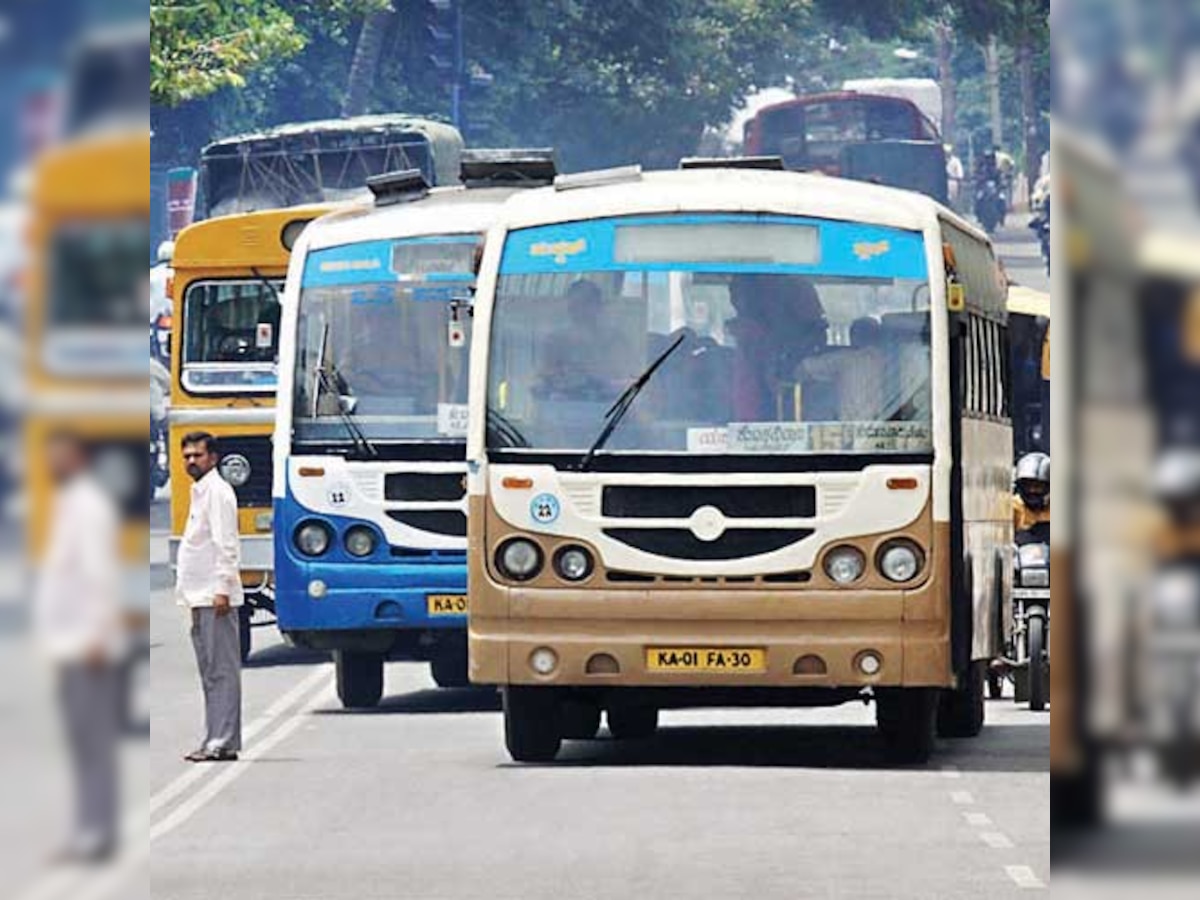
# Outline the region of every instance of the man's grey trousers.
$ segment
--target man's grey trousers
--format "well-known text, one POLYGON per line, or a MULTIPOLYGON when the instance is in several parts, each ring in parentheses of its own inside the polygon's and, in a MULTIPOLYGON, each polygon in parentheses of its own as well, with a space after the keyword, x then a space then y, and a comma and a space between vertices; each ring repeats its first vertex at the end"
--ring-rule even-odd
POLYGON ((230 609, 225 616, 218 616, 212 607, 193 608, 191 635, 204 693, 206 733, 202 749, 239 752, 241 748, 241 665, 238 609, 230 609))

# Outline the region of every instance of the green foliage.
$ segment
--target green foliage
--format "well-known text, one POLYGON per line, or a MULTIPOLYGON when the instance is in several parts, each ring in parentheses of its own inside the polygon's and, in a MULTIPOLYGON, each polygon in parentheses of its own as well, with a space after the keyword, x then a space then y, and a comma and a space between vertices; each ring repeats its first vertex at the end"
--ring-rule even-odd
MULTIPOLYGON (((724 124, 746 95, 761 87, 786 84, 801 92, 828 89, 853 76, 937 76, 931 23, 948 19, 957 29, 954 67, 960 81, 959 134, 968 134, 987 120, 979 38, 995 28, 1006 42, 1026 29, 1037 54, 1039 106, 1049 90, 1045 0, 628 0, 617 3, 592 0, 459 0, 463 3, 466 71, 492 75, 491 85, 466 84, 461 101, 469 145, 555 145, 565 169, 639 162, 649 166, 673 165, 679 156, 694 153, 705 131, 724 124), (917 60, 898 59, 892 52, 901 46, 921 52, 917 60)), ((453 27, 427 0, 240 1, 154 4, 155 51, 170 49, 172 60, 202 58, 193 48, 210 46, 215 35, 287 23, 288 42, 263 45, 252 59, 224 69, 173 65, 171 90, 155 89, 155 132, 172 163, 193 162, 200 146, 216 137, 279 123, 339 116, 362 23, 368 14, 389 8, 378 69, 366 102, 370 112, 406 112, 448 119, 451 111, 451 73, 438 70, 429 57, 450 55, 446 46, 435 47, 428 26, 453 27), (203 97, 168 110, 164 104, 203 97)), ((1016 122, 1019 107, 1011 49, 1004 48, 1003 85, 1005 116, 1016 122)))
POLYGON ((270 60, 295 55, 303 49, 305 40, 289 14, 276 3, 246 0, 168 0, 150 5, 151 39, 151 102, 171 105, 204 96, 225 87, 243 87, 247 73, 270 60))

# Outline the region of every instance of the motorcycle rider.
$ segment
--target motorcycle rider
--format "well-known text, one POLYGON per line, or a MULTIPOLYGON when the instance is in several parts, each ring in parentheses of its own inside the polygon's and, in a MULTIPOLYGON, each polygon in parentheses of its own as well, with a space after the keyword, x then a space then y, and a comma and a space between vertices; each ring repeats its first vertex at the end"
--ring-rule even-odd
POLYGON ((1018 461, 1015 473, 1015 493, 1013 497, 1014 534, 1017 544, 1049 543, 1050 507, 1050 457, 1044 453, 1032 452, 1026 454, 1018 461))

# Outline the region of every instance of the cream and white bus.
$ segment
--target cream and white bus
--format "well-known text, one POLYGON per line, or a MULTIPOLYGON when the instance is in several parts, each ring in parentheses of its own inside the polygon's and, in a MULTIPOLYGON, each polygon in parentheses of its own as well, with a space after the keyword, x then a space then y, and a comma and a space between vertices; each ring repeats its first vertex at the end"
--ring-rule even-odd
POLYGON ((613 738, 646 736, 656 729, 660 709, 709 705, 824 705, 873 698, 880 730, 895 759, 924 761, 941 735, 974 736, 984 724, 984 670, 1001 643, 1010 581, 1012 435, 1007 393, 1006 281, 985 235, 938 203, 914 193, 832 178, 695 161, 683 171, 642 173, 636 168, 558 177, 554 186, 512 197, 488 239, 476 295, 468 435, 470 672, 473 682, 503 687, 507 751, 518 761, 552 760, 565 738, 594 738, 603 712, 613 738))

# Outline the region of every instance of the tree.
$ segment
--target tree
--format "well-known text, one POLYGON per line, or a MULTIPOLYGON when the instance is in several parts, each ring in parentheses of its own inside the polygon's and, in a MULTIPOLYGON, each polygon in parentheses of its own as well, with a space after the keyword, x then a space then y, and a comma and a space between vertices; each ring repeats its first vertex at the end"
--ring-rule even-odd
POLYGON ((164 0, 150 5, 151 41, 151 102, 171 106, 208 95, 222 88, 244 86, 248 73, 272 60, 293 56, 303 49, 306 41, 296 28, 294 20, 279 4, 262 0, 164 0))
POLYGON ((386 30, 395 13, 390 2, 383 0, 372 5, 376 8, 366 9, 362 16, 362 21, 348 78, 346 92, 341 109, 344 116, 360 115, 367 110, 370 89, 376 78, 386 30))

